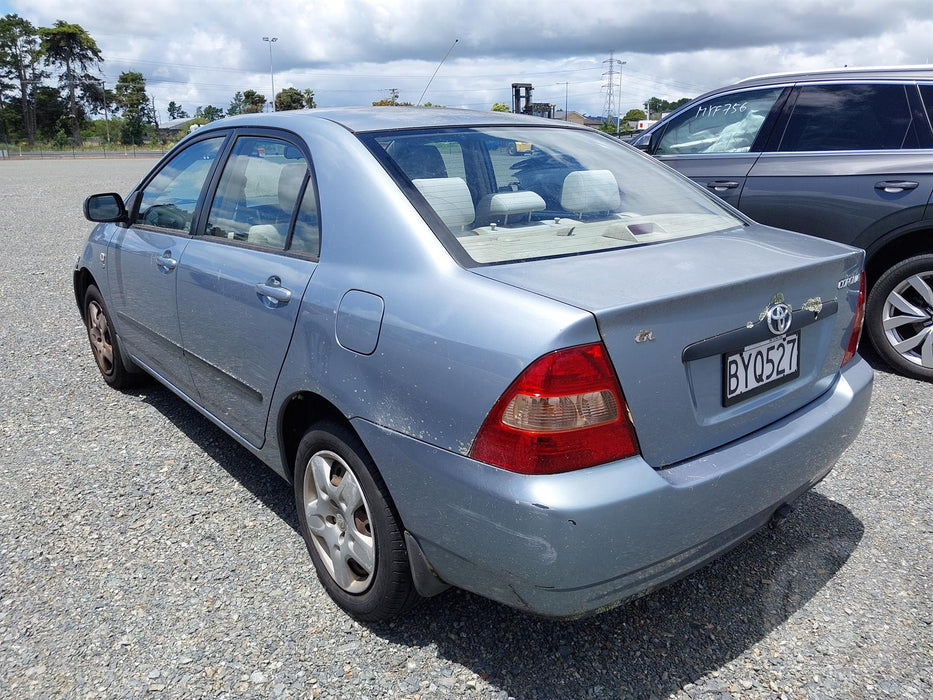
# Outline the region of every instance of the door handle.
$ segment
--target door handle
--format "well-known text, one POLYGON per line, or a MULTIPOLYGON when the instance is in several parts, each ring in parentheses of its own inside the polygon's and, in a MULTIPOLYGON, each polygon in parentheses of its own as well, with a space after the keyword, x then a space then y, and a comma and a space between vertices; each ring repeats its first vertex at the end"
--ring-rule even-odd
POLYGON ((898 193, 917 188, 920 183, 912 181, 904 181, 898 180, 896 181, 880 181, 874 184, 875 189, 882 190, 887 193, 898 193))
POLYGON ((160 256, 156 258, 155 262, 162 273, 168 273, 174 270, 179 262, 173 257, 171 250, 165 250, 160 256))
POLYGON ((739 186, 738 182, 726 180, 717 180, 706 183, 706 187, 717 192, 723 192, 729 189, 733 189, 739 186))
POLYGON ((277 305, 281 304, 285 304, 291 299, 292 295, 291 290, 281 286, 281 279, 276 276, 272 276, 267 279, 265 283, 256 283, 255 290, 259 296, 277 305))

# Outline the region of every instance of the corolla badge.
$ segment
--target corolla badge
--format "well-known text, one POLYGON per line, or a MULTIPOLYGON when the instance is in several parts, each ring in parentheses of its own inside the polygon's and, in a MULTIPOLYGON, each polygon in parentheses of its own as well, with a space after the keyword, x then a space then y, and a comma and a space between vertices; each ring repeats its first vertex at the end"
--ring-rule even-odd
POLYGON ((766 318, 768 327, 774 335, 781 335, 787 332, 791 326, 793 310, 791 306, 783 302, 770 305, 766 311, 766 318))

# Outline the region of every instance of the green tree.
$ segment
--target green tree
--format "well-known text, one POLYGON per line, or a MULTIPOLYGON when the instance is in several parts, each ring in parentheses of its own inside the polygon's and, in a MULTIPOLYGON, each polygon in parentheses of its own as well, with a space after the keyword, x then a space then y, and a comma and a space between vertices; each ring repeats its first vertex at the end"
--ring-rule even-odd
POLYGON ((47 86, 38 86, 34 92, 36 116, 36 134, 38 138, 51 141, 59 131, 68 132, 63 128, 67 125, 68 109, 67 102, 62 99, 62 93, 58 88, 47 86))
POLYGON ((188 113, 178 104, 173 101, 170 101, 167 108, 167 112, 170 120, 190 118, 189 117, 188 113))
POLYGON ((282 90, 275 97, 275 107, 277 111, 285 111, 302 109, 305 105, 303 93, 296 88, 290 87, 282 90))
POLYGON ((317 107, 314 97, 314 91, 306 87, 302 92, 303 103, 305 108, 312 109, 317 107))
POLYGON ((510 108, 507 104, 500 102, 495 102, 490 111, 501 112, 511 112, 510 108))
POLYGON ((635 121, 635 122, 647 119, 647 115, 643 110, 637 109, 630 109, 622 118, 623 122, 630 122, 635 121))
POLYGON ((36 128, 35 88, 46 75, 41 68, 42 56, 40 40, 38 30, 28 21, 13 13, 0 18, 0 88, 5 92, 14 87, 19 87, 19 99, 22 127, 30 146, 34 145, 36 128))
POLYGON ((223 117, 224 113, 222 109, 208 104, 202 111, 201 116, 209 122, 214 121, 223 117))
POLYGON ((672 102, 655 97, 653 97, 645 102, 645 107, 648 114, 648 118, 659 118, 663 114, 674 110, 686 103, 690 101, 691 98, 684 97, 672 102))
POLYGON ((245 90, 242 95, 244 105, 241 113, 258 113, 262 111, 267 101, 264 95, 258 93, 252 90, 245 90))
POLYGON ((617 127, 617 120, 615 116, 610 114, 597 128, 598 130, 608 134, 614 135, 618 135, 617 127))
POLYGON ((92 68, 98 68, 103 59, 95 41, 80 25, 67 23, 58 19, 51 28, 39 28, 45 64, 58 66, 60 83, 68 94, 68 109, 71 123, 70 128, 74 145, 81 145, 81 128, 85 115, 79 91, 91 84, 96 83, 98 79, 87 71, 92 68))
POLYGON ((114 93, 116 105, 122 110, 123 122, 121 132, 121 139, 124 144, 128 143, 137 145, 142 143, 146 125, 152 122, 152 116, 149 97, 146 93, 145 79, 141 72, 123 72, 119 77, 114 93))
POLYGON ((243 93, 238 91, 234 96, 227 111, 228 116, 233 116, 244 113, 245 102, 243 93))

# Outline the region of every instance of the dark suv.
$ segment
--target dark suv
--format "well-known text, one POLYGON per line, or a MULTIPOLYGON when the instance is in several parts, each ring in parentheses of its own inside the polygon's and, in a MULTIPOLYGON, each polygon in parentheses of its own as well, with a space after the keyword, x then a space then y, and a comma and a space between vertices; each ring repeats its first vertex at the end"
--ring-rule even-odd
POLYGON ((855 245, 867 250, 868 296, 866 331, 877 351, 893 367, 906 375, 933 380, 933 127, 933 67, 900 67, 826 71, 756 77, 700 96, 665 118, 634 140, 634 144, 703 185, 757 221, 855 245))

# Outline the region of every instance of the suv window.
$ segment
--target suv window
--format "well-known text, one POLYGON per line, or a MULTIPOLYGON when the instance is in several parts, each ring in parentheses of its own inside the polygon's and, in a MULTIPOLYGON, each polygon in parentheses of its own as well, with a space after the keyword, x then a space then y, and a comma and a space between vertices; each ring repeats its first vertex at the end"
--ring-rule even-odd
POLYGON ((146 186, 142 193, 140 206, 132 223, 189 232, 201 190, 225 137, 219 136, 196 142, 171 159, 146 186))
POLYGON ((701 153, 736 153, 749 151, 773 105, 784 88, 769 88, 717 96, 696 106, 671 121, 662 136, 655 151, 655 155, 667 155, 701 153))
POLYGON ((822 151, 895 149, 920 146, 913 120, 905 86, 885 84, 862 84, 858 85, 818 85, 801 87, 779 147, 780 151, 822 151))
POLYGON ((925 105, 927 117, 933 124, 933 85, 920 85, 919 87, 924 105, 925 105))

